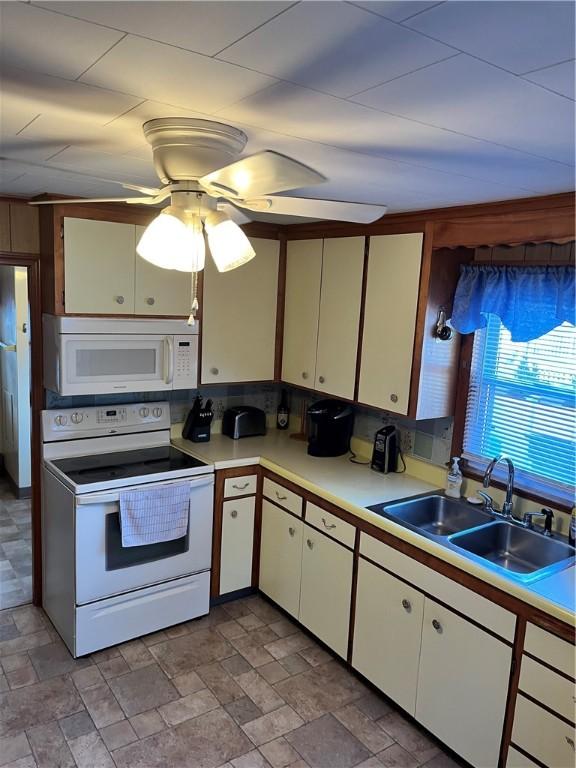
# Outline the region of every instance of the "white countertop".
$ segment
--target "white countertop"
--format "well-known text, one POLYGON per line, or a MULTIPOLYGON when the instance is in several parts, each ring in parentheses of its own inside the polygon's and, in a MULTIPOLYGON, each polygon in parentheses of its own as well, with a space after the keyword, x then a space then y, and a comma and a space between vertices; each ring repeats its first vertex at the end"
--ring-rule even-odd
POLYGON ((466 558, 365 508, 368 506, 436 490, 436 486, 405 473, 383 475, 372 471, 369 467, 351 463, 347 457, 327 458, 310 457, 307 453, 306 443, 292 439, 286 432, 271 429, 266 436, 233 440, 220 434, 213 434, 209 443, 193 443, 181 438, 182 424, 172 427, 173 444, 178 448, 214 466, 216 470, 259 464, 330 502, 457 567, 563 621, 574 625, 576 602, 576 567, 572 567, 530 585, 526 585, 504 577, 466 558))

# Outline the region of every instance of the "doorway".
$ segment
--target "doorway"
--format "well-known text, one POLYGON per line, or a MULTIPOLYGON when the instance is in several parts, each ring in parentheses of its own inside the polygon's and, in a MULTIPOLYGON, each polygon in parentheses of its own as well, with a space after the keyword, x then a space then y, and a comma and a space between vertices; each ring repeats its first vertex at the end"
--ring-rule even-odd
POLYGON ((32 519, 31 496, 31 400, 30 309, 28 293, 28 267, 4 264, 0 265, 0 610, 32 602, 32 519))

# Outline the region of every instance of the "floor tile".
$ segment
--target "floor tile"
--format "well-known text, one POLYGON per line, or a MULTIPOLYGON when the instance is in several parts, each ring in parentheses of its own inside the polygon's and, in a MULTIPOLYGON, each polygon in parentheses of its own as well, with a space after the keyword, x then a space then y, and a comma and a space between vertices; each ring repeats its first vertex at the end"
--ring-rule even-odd
POLYGON ((87 734, 95 730, 95 725, 87 711, 82 712, 62 718, 58 722, 64 736, 68 741, 87 734))
POLYGON ((137 740, 137 736, 131 724, 126 720, 105 727, 100 730, 100 734, 108 750, 111 751, 131 743, 137 740))
POLYGON ((0 694, 0 735, 13 734, 31 727, 81 711, 84 707, 77 691, 71 680, 64 677, 52 679, 6 693, 0 694))
POLYGON ((35 726, 27 731, 27 733, 38 768, 75 768, 76 764, 57 722, 53 722, 43 725, 35 726))
POLYGON ((307 724, 287 735, 287 740, 299 753, 312 768, 351 768, 371 756, 367 748, 340 723, 332 715, 328 714, 307 724))
POLYGON ((76 671, 72 674, 72 679, 77 689, 81 691, 95 685, 103 682, 103 678, 97 666, 93 665, 76 671))
POLYGON ((437 745, 419 728, 414 723, 409 721, 398 712, 394 711, 378 720, 378 724, 398 743, 417 758, 421 763, 425 763, 433 757, 440 751, 437 745))
POLYGON ((245 658, 238 654, 235 655, 223 660, 220 662, 222 666, 228 673, 234 677, 250 670, 251 666, 245 658))
POLYGON ((380 763, 386 768, 418 768, 420 762, 410 753, 398 744, 395 743, 381 752, 378 756, 380 763))
POLYGON ((179 675, 199 667, 225 658, 234 655, 234 651, 231 645, 217 631, 206 629, 152 646, 150 650, 164 671, 171 677, 179 675))
POLYGON ((303 725, 303 721, 297 713, 289 706, 286 705, 278 709, 261 717, 249 722, 242 726, 243 729, 256 746, 260 745, 284 735, 297 728, 303 725))
POLYGON ((382 728, 352 704, 334 712, 334 716, 360 741, 372 752, 378 753, 395 742, 382 728))
POLYGON ((259 628, 265 625, 263 621, 258 617, 255 614, 249 613, 243 616, 239 616, 236 620, 238 623, 244 630, 249 631, 259 628))
POLYGON ((192 671, 176 677, 172 678, 172 682, 181 696, 184 696, 202 689, 206 687, 206 684, 196 672, 192 671))
POLYGON ((301 632, 298 632, 283 638, 279 638, 271 643, 265 645, 265 649, 277 660, 290 656, 313 644, 311 638, 301 632))
POLYGON ((156 663, 154 658, 144 643, 139 639, 137 639, 121 645, 120 644, 119 649, 123 657, 130 669, 134 670, 146 666, 156 663))
POLYGON ((249 696, 259 709, 265 714, 281 707, 286 702, 282 698, 266 681, 256 670, 252 670, 241 675, 236 678, 238 684, 247 696, 249 696))
POLYGON ((159 732, 166 728, 166 723, 155 709, 153 709, 130 718, 130 722, 140 740, 141 739, 159 732))
POLYGON ((60 640, 37 648, 31 649, 29 655, 33 665, 40 680, 48 679, 54 677, 83 668, 90 665, 90 661, 85 659, 74 659, 71 655, 66 647, 60 640))
POLYGON ((129 672, 130 668, 123 656, 119 656, 99 662, 97 666, 103 678, 109 680, 129 672))
POLYGON ((191 694, 159 707, 158 711, 169 727, 177 725, 189 719, 196 717, 219 707, 219 702, 209 689, 204 689, 195 693, 191 694))
POLYGON ((325 663, 333 659, 333 656, 327 651, 319 646, 314 644, 299 651, 299 655, 311 666, 315 667, 325 663))
POLYGON ((232 760, 231 765, 235 768, 271 768, 269 763, 261 753, 259 750, 253 750, 245 754, 232 760))
POLYGON ((312 667, 299 653, 279 659, 279 662, 290 675, 297 675, 308 670, 312 667))
POLYGON ((97 728, 101 728, 124 719, 125 715, 112 691, 106 683, 102 683, 87 689, 81 692, 82 699, 93 721, 97 728))
POLYGON ((246 636, 247 632, 236 620, 231 619, 218 625, 218 630, 225 638, 230 639, 246 636))
POLYGON ((38 677, 34 668, 30 665, 22 667, 7 673, 6 678, 10 688, 12 690, 34 684, 34 683, 38 682, 38 677))
POLYGON ((298 760, 300 756, 288 742, 285 737, 281 737, 260 746, 260 750, 273 768, 285 768, 291 765, 298 760))
POLYGON ((377 720, 394 709, 391 704, 381 696, 369 690, 367 693, 355 702, 355 706, 372 720, 377 720))
POLYGON ((159 666, 155 664, 128 673, 120 677, 115 678, 109 682, 110 687, 125 713, 129 717, 162 705, 179 698, 178 692, 162 671, 159 666))
POLYGON ((253 749, 252 744, 223 709, 219 708, 145 739, 115 751, 114 758, 118 768, 163 768, 190 765, 190 756, 194 754, 196 764, 205 768, 216 768, 253 749))
POLYGON ((43 630, 32 634, 28 634, 9 640, 0 642, 0 657, 3 657, 24 652, 41 646, 53 643, 53 639, 47 630, 43 630))
POLYGON ((94 732, 84 735, 72 740, 69 745, 76 762, 78 768, 115 768, 113 760, 99 734, 95 730, 94 732))
POLYGON ((250 698, 246 696, 236 700, 225 706, 226 710, 238 725, 243 725, 248 722, 254 720, 262 715, 262 713, 250 698))
POLYGON ((259 673, 268 683, 272 685, 290 676, 288 671, 277 661, 274 661, 258 668, 259 673))
POLYGON ((12 736, 0 737, 0 766, 3 766, 27 755, 31 754, 31 749, 25 733, 22 732, 12 736))
POLYGON ((226 704, 236 699, 243 697, 244 693, 242 689, 238 684, 237 679, 233 678, 220 663, 216 663, 197 668, 198 675, 211 690, 221 704, 226 704))

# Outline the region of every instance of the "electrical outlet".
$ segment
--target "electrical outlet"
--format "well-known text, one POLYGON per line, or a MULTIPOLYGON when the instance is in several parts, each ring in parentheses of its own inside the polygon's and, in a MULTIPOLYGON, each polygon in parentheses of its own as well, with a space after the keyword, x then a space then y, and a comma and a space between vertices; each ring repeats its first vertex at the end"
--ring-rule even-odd
POLYGON ((411 430, 400 429, 400 445, 402 452, 407 453, 412 453, 414 445, 414 432, 411 430))

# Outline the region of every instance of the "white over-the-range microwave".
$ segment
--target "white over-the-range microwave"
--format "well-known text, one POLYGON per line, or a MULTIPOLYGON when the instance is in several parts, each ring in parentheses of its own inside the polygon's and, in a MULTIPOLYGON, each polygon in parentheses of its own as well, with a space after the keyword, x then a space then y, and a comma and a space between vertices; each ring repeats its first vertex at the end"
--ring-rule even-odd
POLYGON ((196 388, 198 381, 198 323, 193 327, 183 320, 172 320, 76 317, 43 315, 44 387, 62 395, 85 395, 174 390, 196 388))

